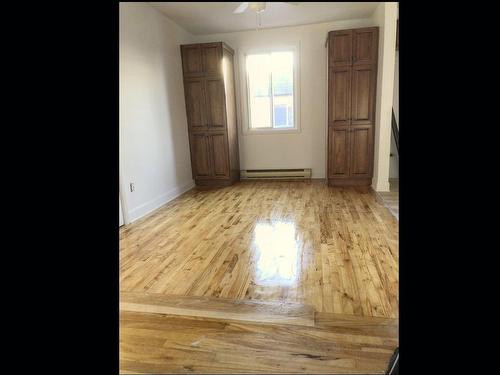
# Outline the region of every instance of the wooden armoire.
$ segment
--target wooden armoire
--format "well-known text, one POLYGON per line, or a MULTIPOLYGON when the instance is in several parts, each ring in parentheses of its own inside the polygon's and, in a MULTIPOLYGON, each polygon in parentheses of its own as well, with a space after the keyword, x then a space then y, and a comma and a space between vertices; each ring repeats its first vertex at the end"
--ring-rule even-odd
POLYGON ((240 172, 236 112, 234 69, 234 51, 223 42, 181 45, 184 86, 191 157, 192 175, 197 185, 216 186, 226 186, 238 181, 240 172))
POLYGON ((373 160, 376 92, 378 49, 378 27, 333 31, 329 32, 327 44, 328 52, 328 137, 327 166, 328 184, 332 186, 348 186, 371 185, 373 173, 373 160))

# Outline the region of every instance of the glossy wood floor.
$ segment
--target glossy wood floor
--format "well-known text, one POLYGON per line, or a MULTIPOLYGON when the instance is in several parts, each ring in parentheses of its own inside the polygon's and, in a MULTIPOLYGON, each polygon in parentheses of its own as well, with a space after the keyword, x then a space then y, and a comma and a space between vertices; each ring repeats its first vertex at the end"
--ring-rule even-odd
POLYGON ((332 318, 330 313, 320 313, 316 315, 314 327, 309 326, 227 321, 222 319, 211 319, 120 311, 120 373, 164 374, 169 373, 267 373, 301 373, 312 374, 317 373, 340 374, 383 374, 387 368, 390 357, 398 344, 397 335, 397 321, 393 319, 356 317, 352 315, 336 316, 332 318))
POLYGON ((296 302, 311 305, 317 312, 349 314, 358 316, 396 318, 398 314, 398 221, 376 198, 374 193, 357 188, 332 188, 319 181, 301 182, 260 182, 240 182, 230 187, 211 190, 192 190, 150 215, 120 230, 120 290, 174 295, 219 297, 231 299, 243 299, 296 302))

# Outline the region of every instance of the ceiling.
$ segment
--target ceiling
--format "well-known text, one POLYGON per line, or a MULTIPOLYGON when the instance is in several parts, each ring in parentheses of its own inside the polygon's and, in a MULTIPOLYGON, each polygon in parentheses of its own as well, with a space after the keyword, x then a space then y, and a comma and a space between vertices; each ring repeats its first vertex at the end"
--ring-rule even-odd
MULTIPOLYGON (((252 30, 256 28, 256 14, 249 9, 240 15, 232 13, 242 2, 150 2, 148 3, 192 34, 208 34, 252 30)), ((261 28, 268 28, 308 24, 351 19, 370 17, 379 3, 375 2, 303 2, 296 6, 280 2, 267 2, 265 11, 261 15, 261 28)))

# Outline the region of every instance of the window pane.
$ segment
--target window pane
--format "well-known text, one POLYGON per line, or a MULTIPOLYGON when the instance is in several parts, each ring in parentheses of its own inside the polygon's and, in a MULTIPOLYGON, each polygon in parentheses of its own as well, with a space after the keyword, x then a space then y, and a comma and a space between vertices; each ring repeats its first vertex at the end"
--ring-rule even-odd
POLYGON ((287 125, 287 107, 284 105, 280 105, 274 104, 274 117, 275 127, 286 127, 287 125))
POLYGON ((270 111, 271 107, 270 86, 270 76, 271 72, 270 67, 270 55, 249 55, 246 62, 248 78, 250 115, 250 128, 256 128, 271 127, 271 115, 270 111))
POLYGON ((283 52, 275 52, 271 54, 272 68, 273 99, 274 113, 274 127, 281 128, 294 126, 293 117, 294 106, 293 93, 294 89, 293 84, 293 52, 289 51, 283 52))

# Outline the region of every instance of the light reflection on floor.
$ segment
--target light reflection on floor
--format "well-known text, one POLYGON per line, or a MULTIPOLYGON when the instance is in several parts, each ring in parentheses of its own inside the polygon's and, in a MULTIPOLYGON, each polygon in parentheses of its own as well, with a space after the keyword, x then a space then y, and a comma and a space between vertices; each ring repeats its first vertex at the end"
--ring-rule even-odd
POLYGON ((256 256, 257 260, 256 265, 256 275, 255 280, 257 284, 264 285, 280 285, 289 286, 295 284, 297 280, 298 256, 298 248, 296 240, 296 230, 295 223, 291 222, 276 222, 272 223, 257 223, 254 232, 254 243, 257 251, 256 256))

